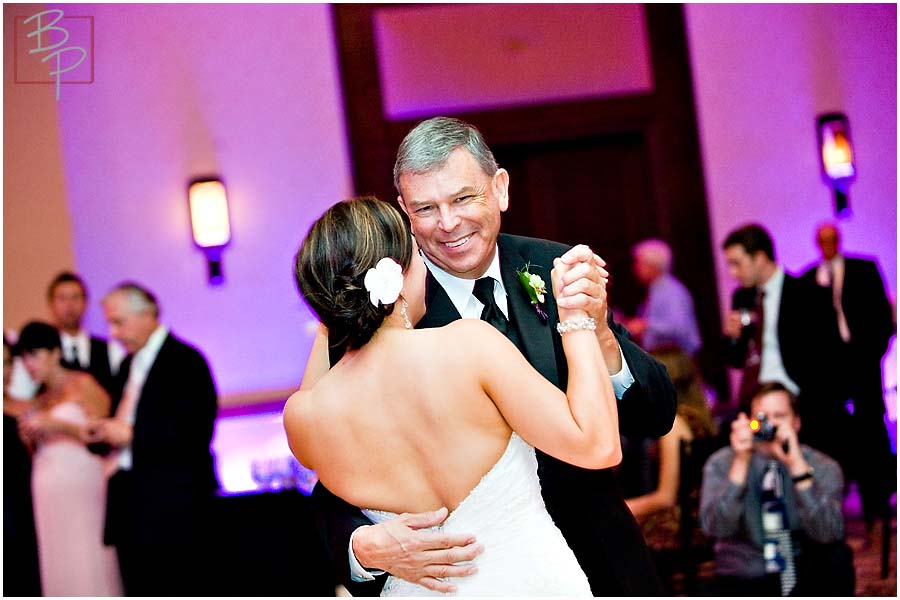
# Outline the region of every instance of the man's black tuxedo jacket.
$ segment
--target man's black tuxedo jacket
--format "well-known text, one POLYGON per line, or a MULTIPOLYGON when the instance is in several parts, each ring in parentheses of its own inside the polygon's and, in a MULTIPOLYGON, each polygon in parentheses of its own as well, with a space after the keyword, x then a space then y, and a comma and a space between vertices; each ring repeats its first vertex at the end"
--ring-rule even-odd
MULTIPOLYGON (((830 403, 828 411, 834 411, 839 393, 835 390, 838 385, 832 378, 841 369, 838 355, 839 337, 833 305, 829 292, 785 272, 777 324, 777 336, 782 360, 787 374, 800 388, 801 416, 812 422, 814 415, 805 411, 820 408, 824 402, 830 403)), ((726 357, 729 364, 737 368, 743 367, 747 352, 747 337, 736 340, 726 339, 726 357)), ((732 308, 754 306, 756 288, 739 288, 733 293, 732 308)))
MULTIPOLYGON (((587 470, 569 465, 537 451, 543 496, 548 510, 587 574, 595 595, 660 595, 661 588, 639 528, 624 502, 613 469, 587 470)), ((545 240, 500 234, 498 241, 502 279, 507 293, 510 322, 517 330, 521 351, 535 369, 561 389, 565 390, 568 373, 560 338, 555 326, 558 321, 555 299, 549 287, 553 259, 562 255, 570 247, 545 240), (542 322, 531 305, 516 272, 527 264, 547 282, 546 305, 549 321, 542 322)), ((633 343, 624 328, 609 320, 635 381, 618 404, 620 430, 626 434, 657 437, 670 431, 674 419, 676 399, 674 388, 664 367, 633 343)), ((337 569, 337 576, 354 595, 378 595, 384 583, 383 577, 372 583, 361 584, 350 581, 347 551, 351 533, 359 526, 371 524, 358 509, 337 498, 321 485, 317 485, 313 493, 318 525, 337 569)), ((427 311, 417 328, 440 327, 461 317, 443 289, 429 273, 426 286, 427 311)))
MULTIPOLYGON (((198 525, 208 514, 209 502, 218 486, 210 447, 217 409, 217 393, 208 365, 200 352, 169 334, 161 347, 144 383, 136 411, 132 447, 133 463, 130 471, 118 471, 109 480, 105 540, 107 544, 129 544, 142 546, 190 543, 198 532, 198 525)), ((123 363, 118 374, 126 381, 131 365, 130 355, 123 363)))
MULTIPOLYGON (((842 370, 855 381, 849 385, 864 385, 866 393, 856 393, 860 398, 855 398, 855 409, 869 409, 881 416, 884 412, 881 372, 881 360, 895 331, 893 313, 877 263, 867 258, 844 256, 844 280, 841 292, 841 305, 852 336, 844 354, 853 366, 842 370), (860 402, 872 403, 872 406, 856 406, 860 402)), ((801 277, 810 284, 817 286, 816 279, 817 264, 811 266, 801 277)), ((822 288, 830 294, 832 288, 822 288)))

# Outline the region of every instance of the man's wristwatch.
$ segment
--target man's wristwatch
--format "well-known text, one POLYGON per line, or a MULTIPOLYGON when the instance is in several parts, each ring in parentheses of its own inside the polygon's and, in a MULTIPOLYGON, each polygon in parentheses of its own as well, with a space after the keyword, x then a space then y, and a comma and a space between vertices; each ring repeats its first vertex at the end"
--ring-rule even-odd
POLYGON ((792 477, 793 483, 797 483, 812 479, 814 475, 814 468, 811 466, 809 466, 806 472, 802 474, 792 477))

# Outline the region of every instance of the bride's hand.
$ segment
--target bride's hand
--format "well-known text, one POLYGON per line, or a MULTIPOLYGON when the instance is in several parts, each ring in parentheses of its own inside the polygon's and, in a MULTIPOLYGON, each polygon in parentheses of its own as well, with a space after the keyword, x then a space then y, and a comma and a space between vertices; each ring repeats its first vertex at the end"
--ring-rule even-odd
POLYGON ((27 443, 36 443, 49 432, 51 422, 43 411, 34 411, 24 414, 18 418, 18 429, 21 439, 27 443))
POLYGON ((571 318, 593 317, 599 330, 606 327, 608 307, 607 300, 607 287, 609 275, 605 268, 606 262, 585 245, 581 244, 570 249, 559 258, 554 260, 554 269, 560 276, 558 281, 554 278, 554 288, 561 321, 571 318), (580 309, 575 316, 563 316, 565 311, 580 309))
POLYGON ((560 274, 558 278, 551 273, 560 321, 583 318, 588 315, 594 319, 596 333, 607 368, 611 374, 619 373, 623 367, 621 351, 617 340, 608 323, 609 310, 607 292, 609 273, 606 269, 606 261, 597 255, 586 245, 580 244, 570 249, 559 258, 554 260, 554 272, 560 274))
POLYGON ((473 560, 484 548, 475 543, 475 537, 470 535, 429 532, 419 530, 439 525, 447 516, 447 510, 442 508, 436 511, 415 514, 405 513, 396 518, 377 525, 358 528, 352 538, 352 551, 362 566, 387 572, 394 576, 439 592, 447 593, 455 591, 455 586, 440 579, 450 577, 462 577, 473 574, 477 569, 474 565, 456 565, 460 562, 473 560))

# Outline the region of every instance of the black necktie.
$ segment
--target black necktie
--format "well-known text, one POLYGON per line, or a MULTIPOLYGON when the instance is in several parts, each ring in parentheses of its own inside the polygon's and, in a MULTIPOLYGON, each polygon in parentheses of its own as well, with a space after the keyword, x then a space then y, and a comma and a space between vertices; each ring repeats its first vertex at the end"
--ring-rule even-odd
POLYGON ((488 322, 502 333, 508 336, 508 321, 504 314, 496 303, 494 295, 494 279, 490 277, 483 277, 475 282, 473 294, 484 306, 481 315, 481 320, 488 322))

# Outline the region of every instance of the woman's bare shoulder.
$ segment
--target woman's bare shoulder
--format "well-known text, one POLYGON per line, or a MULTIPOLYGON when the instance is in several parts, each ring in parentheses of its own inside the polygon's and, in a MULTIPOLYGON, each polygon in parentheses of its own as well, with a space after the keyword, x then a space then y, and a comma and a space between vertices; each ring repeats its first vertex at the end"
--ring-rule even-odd
POLYGON ((286 422, 289 419, 293 421, 297 419, 305 419, 308 415, 311 404, 311 397, 313 394, 313 389, 298 390, 291 395, 285 403, 283 411, 283 417, 286 422))
POLYGON ((491 342, 496 342, 505 338, 501 333, 488 323, 479 319, 458 319, 443 327, 433 330, 449 337, 460 338, 469 338, 491 342))

